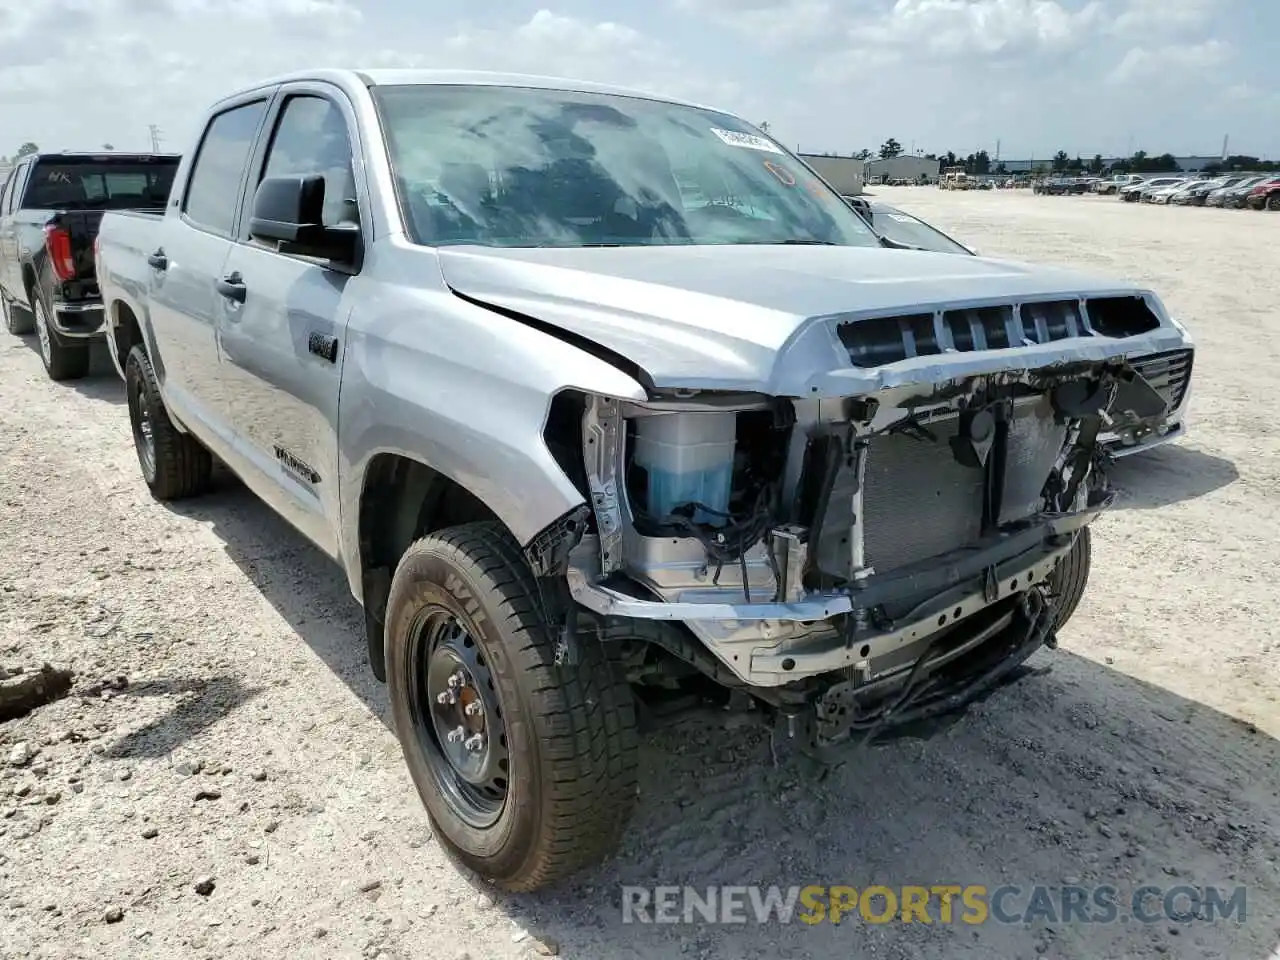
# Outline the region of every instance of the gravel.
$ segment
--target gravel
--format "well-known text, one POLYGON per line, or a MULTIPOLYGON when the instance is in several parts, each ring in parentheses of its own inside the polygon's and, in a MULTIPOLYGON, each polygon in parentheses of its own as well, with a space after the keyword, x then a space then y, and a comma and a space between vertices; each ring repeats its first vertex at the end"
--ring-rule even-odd
POLYGON ((339 570, 230 478, 204 499, 167 506, 152 501, 139 478, 121 386, 101 359, 87 380, 59 385, 46 380, 32 341, 0 334, 0 667, 56 662, 84 684, 0 727, 0 940, 7 955, 51 958, 236 956, 700 958, 865 956, 941 960, 973 958, 1266 957, 1280 921, 1277 674, 1273 561, 1280 560, 1280 441, 1269 421, 1280 350, 1280 215, 1136 207, 1106 200, 897 188, 880 194, 991 254, 1073 265, 1151 284, 1199 342, 1191 437, 1117 466, 1124 501, 1096 526, 1094 583, 1056 652, 1037 654, 1022 682, 997 692, 933 737, 855 753, 821 779, 779 747, 775 766, 766 729, 697 715, 645 738, 639 811, 616 859, 541 897, 501 897, 461 871, 434 839, 390 730, 385 690, 367 671, 360 613, 339 570), (1247 885, 1248 923, 889 925, 622 924, 620 885, 1049 883, 1068 879, 1129 889, 1145 883, 1247 885), (371 895, 358 889, 364 877, 392 877, 371 895))

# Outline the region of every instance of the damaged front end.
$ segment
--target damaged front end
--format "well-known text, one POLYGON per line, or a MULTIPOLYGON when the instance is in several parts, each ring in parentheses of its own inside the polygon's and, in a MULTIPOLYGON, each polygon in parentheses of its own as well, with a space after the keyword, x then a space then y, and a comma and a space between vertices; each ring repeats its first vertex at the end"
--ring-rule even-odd
POLYGON ((1058 618, 1052 579, 1083 528, 1111 504, 1102 436, 1141 437, 1157 431, 1170 402, 1126 360, 1126 342, 1150 330, 1080 300, 1074 313, 1034 304, 989 305, 830 325, 849 366, 816 377, 809 396, 771 397, 690 390, 653 391, 649 403, 583 397, 581 442, 594 525, 567 555, 568 590, 606 639, 636 639, 662 646, 721 682, 772 704, 820 745, 871 734, 892 722, 928 717, 960 706, 1002 679, 1041 645, 1053 644, 1058 618), (832 382, 851 387, 846 395, 830 395, 832 382))

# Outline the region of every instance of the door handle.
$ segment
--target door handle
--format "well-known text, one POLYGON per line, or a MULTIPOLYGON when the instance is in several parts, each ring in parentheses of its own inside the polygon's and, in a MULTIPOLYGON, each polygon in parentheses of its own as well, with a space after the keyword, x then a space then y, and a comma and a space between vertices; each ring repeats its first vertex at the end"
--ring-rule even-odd
POLYGON ((338 352, 339 340, 335 337, 315 331, 308 335, 308 351, 332 363, 336 362, 338 352))
POLYGON ((147 262, 150 267, 159 271, 167 271, 168 261, 163 249, 159 249, 147 257, 147 262))
POLYGON ((228 299, 240 303, 244 303, 246 299, 247 289, 239 273, 235 272, 219 280, 215 284, 218 294, 228 299))

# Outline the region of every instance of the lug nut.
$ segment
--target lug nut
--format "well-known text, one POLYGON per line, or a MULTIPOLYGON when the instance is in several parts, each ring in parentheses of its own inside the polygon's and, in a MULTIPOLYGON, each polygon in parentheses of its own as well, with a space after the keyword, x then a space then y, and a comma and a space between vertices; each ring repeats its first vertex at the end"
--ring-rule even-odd
POLYGON ((482 705, 478 700, 468 703, 464 708, 465 715, 474 716, 480 715, 483 711, 482 705))
POLYGON ((460 741, 465 737, 465 730, 461 725, 448 732, 447 737, 448 741, 452 743, 460 741))
POLYGON ((477 733, 465 740, 464 745, 467 750, 471 752, 477 752, 483 748, 484 744, 484 740, 482 735, 477 733))
POLYGON ((437 703, 441 705, 451 705, 456 703, 457 697, 453 690, 447 690, 440 693, 437 697, 437 703))
POLYGON ((457 689, 464 685, 465 678, 460 670, 449 676, 448 683, 451 688, 457 689))

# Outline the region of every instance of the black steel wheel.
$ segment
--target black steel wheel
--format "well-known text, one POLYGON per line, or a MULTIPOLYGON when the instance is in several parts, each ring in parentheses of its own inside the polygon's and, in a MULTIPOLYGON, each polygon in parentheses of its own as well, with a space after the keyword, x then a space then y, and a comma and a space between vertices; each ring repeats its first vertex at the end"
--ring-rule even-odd
POLYGON ((137 345, 130 351, 125 364, 126 397, 135 447, 144 481, 158 500, 174 500, 198 494, 207 488, 212 472, 212 458, 208 451, 190 434, 179 431, 168 415, 153 368, 143 346, 137 345))
POLYGON ((410 679, 413 689, 414 730, 438 785, 463 820, 480 830, 496 822, 506 801, 509 772, 507 737, 496 687, 486 655, 464 624, 445 607, 430 606, 423 608, 419 636, 413 641, 416 662, 410 679))

